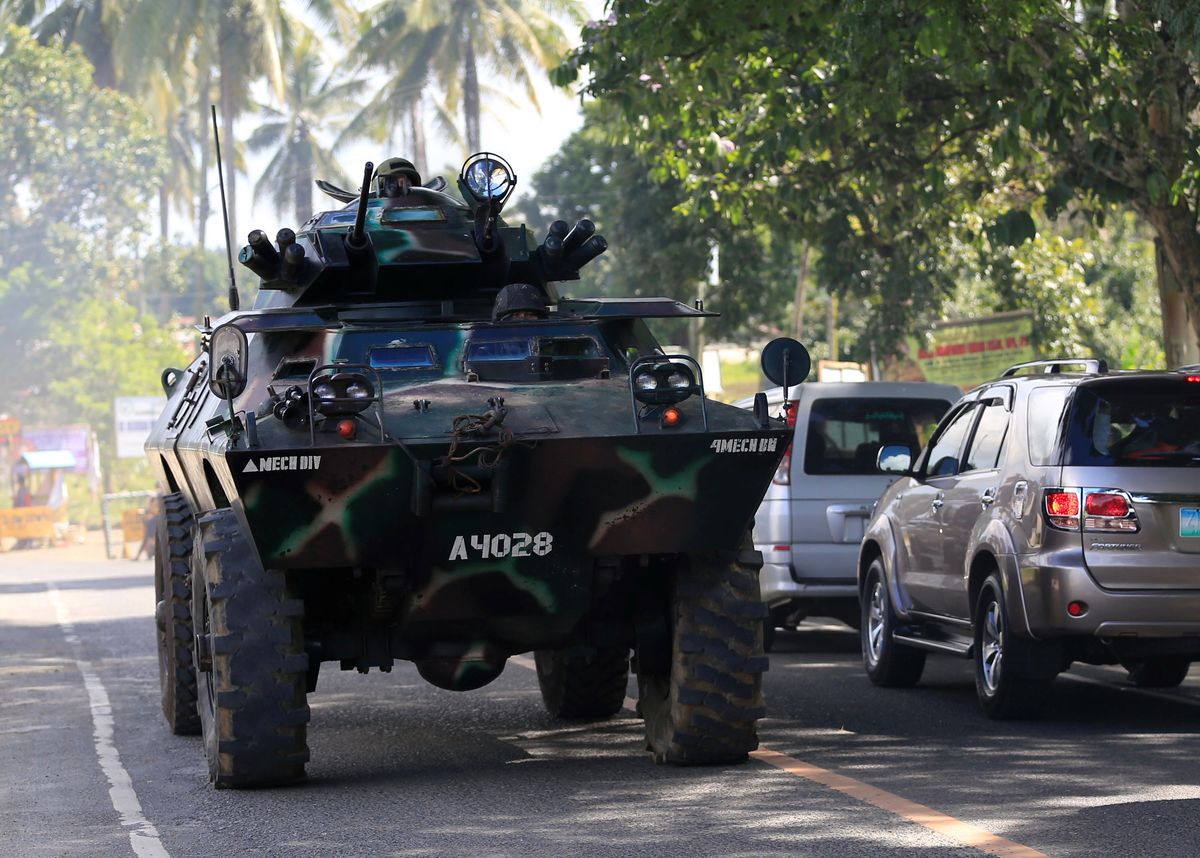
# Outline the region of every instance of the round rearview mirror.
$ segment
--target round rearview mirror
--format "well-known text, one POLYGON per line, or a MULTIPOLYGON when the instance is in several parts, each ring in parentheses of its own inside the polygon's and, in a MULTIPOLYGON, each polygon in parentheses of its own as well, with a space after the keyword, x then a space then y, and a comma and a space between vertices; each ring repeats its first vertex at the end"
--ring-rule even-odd
POLYGON ((764 347, 761 354, 761 365, 764 375, 774 384, 788 387, 803 382, 807 377, 811 368, 811 358, 806 348, 794 339, 783 337, 773 340, 764 347))
POLYGON ((209 347, 210 361, 210 375, 209 386, 213 394, 224 400, 232 400, 241 394, 246 387, 247 365, 247 341, 245 333, 233 323, 219 326, 212 334, 209 347))

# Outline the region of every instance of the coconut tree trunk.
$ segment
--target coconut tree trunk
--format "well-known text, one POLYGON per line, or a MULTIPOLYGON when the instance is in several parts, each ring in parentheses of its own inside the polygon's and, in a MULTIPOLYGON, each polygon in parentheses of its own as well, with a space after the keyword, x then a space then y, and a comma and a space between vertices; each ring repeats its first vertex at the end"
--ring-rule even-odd
POLYGON ((313 200, 314 170, 311 138, 307 128, 302 128, 297 136, 301 138, 299 145, 299 174, 295 197, 295 210, 297 227, 305 222, 313 213, 313 200))
MULTIPOLYGON (((201 75, 198 85, 200 96, 198 100, 198 138, 201 142, 201 153, 200 164, 197 180, 197 205, 196 226, 197 246, 201 251, 205 247, 207 225, 211 210, 208 192, 208 175, 211 163, 210 158, 211 149, 207 141, 210 131, 210 94, 211 80, 207 72, 201 75)), ((205 312, 208 289, 204 279, 203 267, 198 256, 194 268, 193 293, 193 315, 198 324, 205 312)))
POLYGON ((234 82, 226 75, 222 73, 220 85, 222 153, 225 189, 229 223, 227 239, 230 247, 235 246, 235 237, 239 235, 236 219, 237 207, 236 144, 234 121, 236 112, 234 88, 234 82))
POLYGON ((410 138, 412 147, 411 155, 414 165, 423 178, 427 178, 426 142, 423 121, 421 98, 419 97, 412 100, 409 106, 410 138))
POLYGON ((480 125, 480 95, 476 57, 469 34, 465 41, 463 95, 465 129, 469 153, 482 151, 480 125))
POLYGON ((167 185, 168 180, 165 175, 160 178, 160 184, 158 195, 160 231, 160 235, 163 240, 164 245, 168 243, 169 239, 169 225, 170 203, 167 185))

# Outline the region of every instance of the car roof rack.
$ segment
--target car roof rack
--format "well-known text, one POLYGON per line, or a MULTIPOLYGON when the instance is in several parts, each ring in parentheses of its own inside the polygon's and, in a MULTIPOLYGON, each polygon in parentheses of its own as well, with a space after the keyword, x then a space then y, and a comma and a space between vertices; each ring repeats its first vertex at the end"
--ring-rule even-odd
POLYGON ((1014 376, 1024 370, 1038 369, 1044 374, 1057 374, 1063 372, 1065 367, 1084 367, 1084 372, 1098 374, 1108 374, 1108 365, 1106 360, 1093 358, 1079 359, 1059 359, 1032 361, 1011 366, 1002 373, 1001 377, 1006 378, 1014 376))

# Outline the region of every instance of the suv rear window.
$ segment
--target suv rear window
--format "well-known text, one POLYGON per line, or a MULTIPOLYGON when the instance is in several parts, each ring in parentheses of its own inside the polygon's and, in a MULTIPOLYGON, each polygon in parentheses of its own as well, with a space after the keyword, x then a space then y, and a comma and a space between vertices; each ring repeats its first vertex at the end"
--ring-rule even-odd
POLYGON ((1129 379, 1119 383, 1081 386, 1076 394, 1068 423, 1066 464, 1141 467, 1161 467, 1200 466, 1200 385, 1173 379, 1129 379))
POLYGON ((907 444, 915 455, 925 444, 940 419, 950 407, 950 402, 938 399, 871 399, 865 398, 843 399, 825 398, 812 401, 809 419, 804 461, 804 473, 818 475, 840 474, 863 475, 877 475, 876 458, 880 447, 885 444, 907 444))

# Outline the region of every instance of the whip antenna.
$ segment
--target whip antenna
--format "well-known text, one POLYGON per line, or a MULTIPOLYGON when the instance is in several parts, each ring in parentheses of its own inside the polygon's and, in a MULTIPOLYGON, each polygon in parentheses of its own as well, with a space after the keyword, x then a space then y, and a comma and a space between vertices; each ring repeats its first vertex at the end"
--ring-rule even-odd
POLYGON ((215 104, 210 106, 211 111, 217 162, 224 229, 230 285, 228 294, 230 310, 235 311, 241 308, 232 259, 232 250, 229 221, 223 177, 223 171, 216 108, 215 104))

